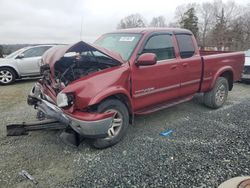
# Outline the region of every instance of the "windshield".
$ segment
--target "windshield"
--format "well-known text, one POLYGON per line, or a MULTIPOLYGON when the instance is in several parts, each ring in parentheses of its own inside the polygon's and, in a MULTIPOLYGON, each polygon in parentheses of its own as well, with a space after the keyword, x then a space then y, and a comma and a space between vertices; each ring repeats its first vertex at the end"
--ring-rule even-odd
POLYGON ((5 58, 9 59, 13 58, 25 49, 21 49, 19 50, 18 50, 12 53, 5 57, 5 58))
POLYGON ((111 51, 113 51, 119 53, 126 62, 130 57, 139 40, 140 40, 141 34, 123 33, 112 33, 110 34, 106 34, 94 43, 111 51))

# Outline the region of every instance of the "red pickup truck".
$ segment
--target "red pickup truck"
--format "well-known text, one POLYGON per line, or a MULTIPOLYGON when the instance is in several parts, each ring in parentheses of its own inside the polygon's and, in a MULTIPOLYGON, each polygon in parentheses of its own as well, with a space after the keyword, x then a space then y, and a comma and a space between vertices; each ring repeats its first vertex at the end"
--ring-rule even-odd
POLYGON ((41 72, 43 76, 34 86, 28 98, 28 104, 33 105, 39 110, 39 116, 56 119, 75 133, 84 137, 88 137, 96 148, 103 148, 114 145, 122 139, 128 128, 129 124, 133 122, 134 116, 151 113, 192 99, 196 93, 204 93, 204 102, 206 106, 216 109, 222 106, 227 99, 228 91, 232 90, 234 81, 240 80, 244 64, 244 52, 223 53, 199 51, 195 38, 189 30, 161 28, 161 29, 140 28, 138 29, 127 29, 105 34, 98 39, 94 44, 89 44, 82 41, 72 45, 58 46, 52 48, 45 53, 42 60, 41 72))

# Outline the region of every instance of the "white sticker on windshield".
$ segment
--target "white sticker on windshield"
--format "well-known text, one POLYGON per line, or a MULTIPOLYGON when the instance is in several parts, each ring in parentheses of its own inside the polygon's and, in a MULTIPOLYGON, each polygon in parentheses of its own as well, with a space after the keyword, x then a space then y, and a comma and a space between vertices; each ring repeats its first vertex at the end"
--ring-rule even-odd
POLYGON ((132 42, 135 38, 136 37, 121 37, 119 41, 132 42))

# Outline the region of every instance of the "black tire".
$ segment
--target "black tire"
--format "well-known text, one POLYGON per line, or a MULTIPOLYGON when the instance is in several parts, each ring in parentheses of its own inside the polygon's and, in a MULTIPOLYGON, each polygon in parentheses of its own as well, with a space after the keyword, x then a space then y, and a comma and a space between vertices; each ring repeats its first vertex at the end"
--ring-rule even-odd
POLYGON ((116 99, 109 99, 107 100, 106 100, 99 105, 97 110, 101 113, 108 111, 117 111, 119 114, 119 116, 122 120, 122 122, 119 130, 115 136, 109 136, 105 138, 97 139, 92 140, 91 143, 95 148, 101 149, 109 147, 114 145, 118 143, 125 135, 126 134, 129 123, 129 115, 128 110, 125 104, 120 101, 116 99))
POLYGON ((204 101, 205 105, 211 108, 215 109, 219 108, 223 106, 227 98, 228 94, 229 86, 228 81, 227 79, 223 77, 219 77, 216 82, 213 89, 210 91, 205 93, 204 96, 204 101))
POLYGON ((0 84, 3 85, 8 85, 14 83, 16 79, 16 74, 14 70, 10 68, 4 67, 5 68, 0 68, 0 84), (2 77, 5 75, 10 77, 7 78, 6 76, 6 78, 2 77))

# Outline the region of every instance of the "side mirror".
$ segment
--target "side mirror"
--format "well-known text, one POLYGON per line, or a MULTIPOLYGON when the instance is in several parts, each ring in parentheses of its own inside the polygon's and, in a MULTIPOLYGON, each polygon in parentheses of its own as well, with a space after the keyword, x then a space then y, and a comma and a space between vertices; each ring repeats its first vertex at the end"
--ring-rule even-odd
POLYGON ((16 59, 20 59, 24 58, 24 54, 19 54, 16 58, 16 59))
POLYGON ((137 66, 147 66, 156 64, 157 60, 157 58, 155 54, 153 53, 145 53, 141 55, 140 55, 137 60, 136 63, 137 66))

